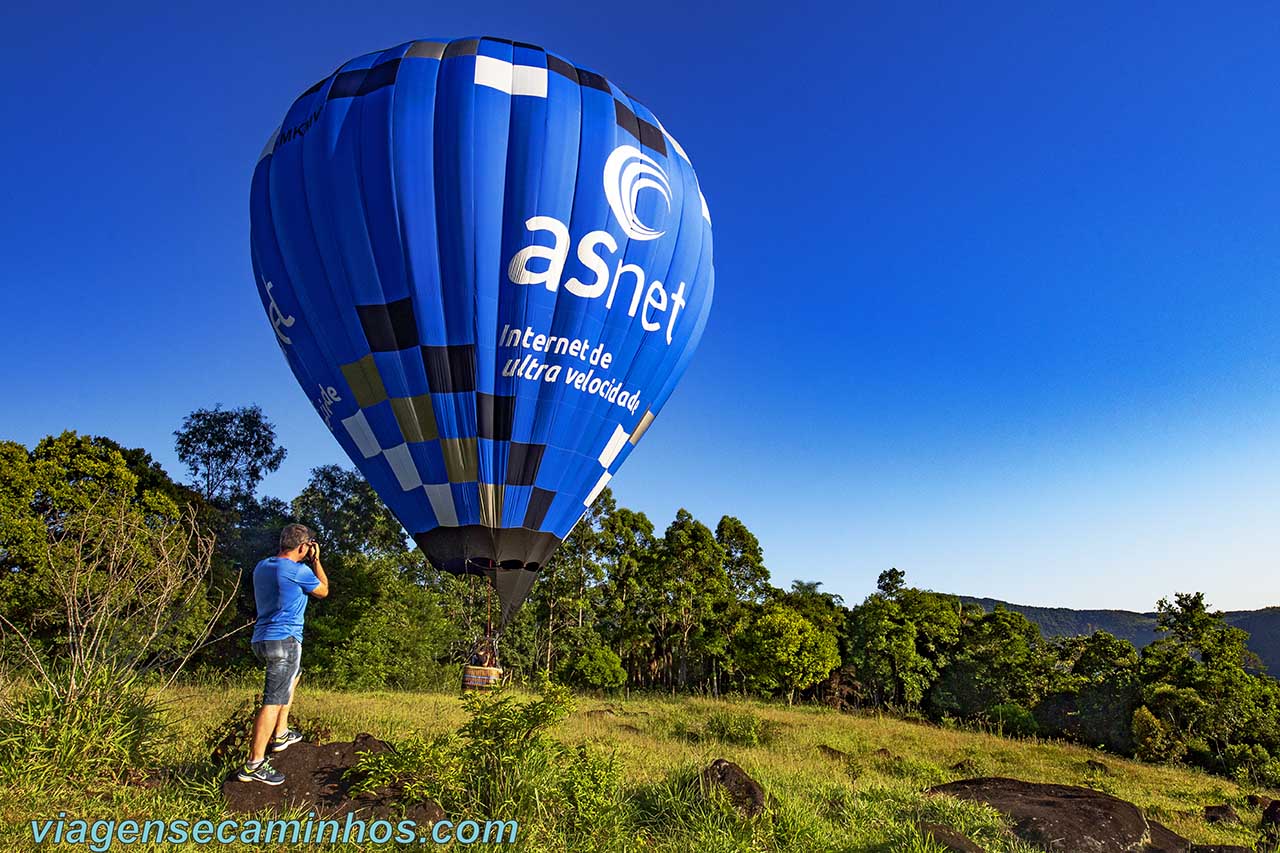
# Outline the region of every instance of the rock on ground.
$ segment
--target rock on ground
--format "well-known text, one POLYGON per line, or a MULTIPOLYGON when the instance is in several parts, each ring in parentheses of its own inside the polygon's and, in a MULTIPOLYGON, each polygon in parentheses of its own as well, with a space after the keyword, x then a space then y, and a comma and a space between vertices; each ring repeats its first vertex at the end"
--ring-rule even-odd
POLYGON ((391 749, 387 744, 369 734, 359 734, 352 742, 321 744, 297 743, 285 751, 270 756, 271 764, 287 778, 280 786, 238 781, 234 773, 224 781, 222 788, 229 809, 234 812, 279 811, 296 808, 315 811, 319 817, 342 817, 355 814, 367 819, 412 819, 419 825, 428 825, 444 817, 444 811, 433 802, 400 807, 399 791, 389 789, 372 793, 350 794, 351 782, 342 777, 355 764, 361 752, 379 753, 391 749))
POLYGON ((1161 824, 1148 819, 1149 833, 1147 845, 1141 849, 1146 853, 1188 853, 1193 848, 1189 841, 1161 824))
POLYGON ((700 774, 701 789, 705 792, 717 787, 723 789, 736 809, 746 817, 755 817, 762 813, 766 806, 766 797, 763 787, 751 777, 737 764, 723 759, 717 759, 700 774))
POLYGON ((1280 799, 1267 804, 1261 817, 1260 828, 1267 839, 1274 841, 1280 839, 1280 799))
POLYGON ((1210 805, 1204 807, 1204 817, 1207 823, 1238 824, 1241 822, 1236 810, 1229 804, 1221 804, 1219 805, 1210 805))
POLYGON ((950 853, 986 853, 986 850, 962 834, 946 826, 921 821, 916 824, 922 834, 950 853))
POLYGON ((1031 783, 1007 778, 990 777, 958 781, 934 787, 930 792, 986 803, 1011 818, 1015 834, 1028 843, 1061 853, 1187 853, 1190 843, 1166 828, 1148 820, 1135 805, 1104 793, 1075 786, 1031 783))

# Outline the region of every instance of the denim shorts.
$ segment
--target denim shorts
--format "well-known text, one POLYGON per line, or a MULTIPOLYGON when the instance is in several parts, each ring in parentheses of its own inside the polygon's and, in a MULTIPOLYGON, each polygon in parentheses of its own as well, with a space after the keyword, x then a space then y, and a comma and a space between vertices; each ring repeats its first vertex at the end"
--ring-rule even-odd
POLYGON ((267 640, 252 643, 252 649, 255 656, 265 664, 266 670, 263 700, 263 705, 288 705, 291 700, 294 680, 300 672, 301 650, 301 643, 294 638, 290 637, 283 640, 267 640))

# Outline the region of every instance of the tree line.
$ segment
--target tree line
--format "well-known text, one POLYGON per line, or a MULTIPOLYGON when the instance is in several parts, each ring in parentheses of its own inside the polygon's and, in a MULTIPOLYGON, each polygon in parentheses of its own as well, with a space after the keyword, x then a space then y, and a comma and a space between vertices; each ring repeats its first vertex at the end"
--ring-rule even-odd
MULTIPOLYGON (((682 508, 661 531, 645 514, 620 506, 606 489, 545 567, 529 599, 501 633, 501 662, 519 680, 545 675, 581 689, 751 695, 822 702, 847 710, 880 709, 945 724, 985 725, 1014 736, 1062 737, 1151 761, 1178 761, 1272 785, 1280 784, 1280 687, 1247 649, 1247 634, 1208 609, 1201 594, 1181 594, 1157 604, 1160 639, 1141 650, 1105 632, 1048 640, 1021 614, 999 609, 989 613, 950 596, 911 587, 897 568, 880 573, 876 592, 851 607, 813 581, 774 587, 758 540, 742 521, 726 514, 711 527, 682 508)), ((494 606, 481 579, 438 573, 411 544, 402 528, 358 473, 333 465, 317 467, 292 501, 257 496, 259 484, 286 458, 269 421, 257 407, 193 411, 175 433, 176 450, 187 471, 186 483, 173 479, 143 450, 68 431, 31 447, 0 441, 0 664, 56 668, 86 636, 71 629, 58 548, 105 494, 125 503, 138 519, 129 529, 139 555, 155 547, 153 531, 186 516, 211 550, 198 593, 154 598, 169 610, 147 641, 147 661, 134 652, 129 665, 146 669, 180 660, 199 677, 217 678, 254 668, 248 645, 254 607, 249 571, 274 550, 279 528, 294 520, 316 530, 333 584, 331 596, 308 613, 307 677, 351 689, 416 689, 450 685, 494 606)), ((127 652, 130 631, 120 631, 115 641, 127 652)))

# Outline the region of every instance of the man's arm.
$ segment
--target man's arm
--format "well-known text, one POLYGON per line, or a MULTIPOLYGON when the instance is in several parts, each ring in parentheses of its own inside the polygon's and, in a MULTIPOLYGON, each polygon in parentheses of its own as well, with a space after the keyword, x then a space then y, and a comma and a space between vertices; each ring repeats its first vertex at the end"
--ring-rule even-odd
POLYGON ((308 592, 313 598, 321 599, 327 597, 329 590, 329 583, 321 562, 319 547, 318 543, 312 543, 310 555, 312 559, 311 567, 320 584, 308 592))

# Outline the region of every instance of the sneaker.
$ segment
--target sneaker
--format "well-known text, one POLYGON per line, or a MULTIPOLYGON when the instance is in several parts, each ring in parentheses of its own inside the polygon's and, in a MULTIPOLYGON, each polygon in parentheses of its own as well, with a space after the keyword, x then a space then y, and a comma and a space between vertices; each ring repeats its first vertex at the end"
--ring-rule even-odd
POLYGON ((294 730, 290 729, 284 735, 273 738, 270 744, 270 752, 275 753, 282 752, 292 745, 302 741, 303 737, 301 733, 294 730))
POLYGON ((274 769, 268 760, 264 760, 254 769, 250 769, 248 765, 243 766, 237 775, 238 780, 244 782, 258 782, 273 786, 281 785, 285 780, 285 776, 274 769))

